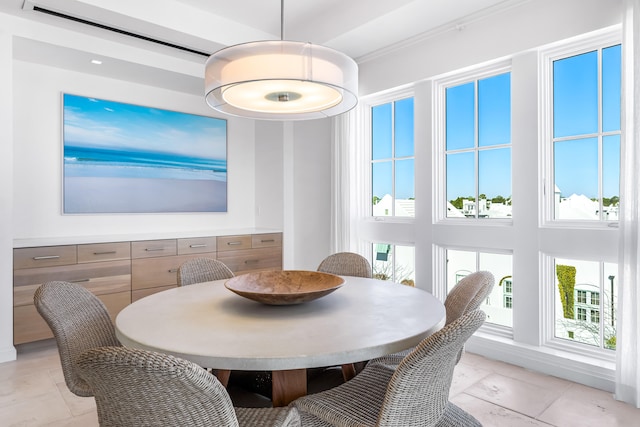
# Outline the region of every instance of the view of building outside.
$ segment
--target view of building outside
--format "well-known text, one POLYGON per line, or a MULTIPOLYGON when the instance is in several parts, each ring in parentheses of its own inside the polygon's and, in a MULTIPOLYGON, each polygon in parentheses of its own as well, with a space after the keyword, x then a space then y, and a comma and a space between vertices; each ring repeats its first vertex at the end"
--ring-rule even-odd
POLYGON ((372 159, 371 167, 372 189, 372 216, 381 216, 414 217, 415 186, 414 181, 414 98, 404 99, 376 106, 371 109, 372 159))
POLYGON ((602 348, 616 350, 616 317, 617 279, 618 273, 616 264, 555 258, 555 285, 553 286, 555 294, 555 337, 562 338, 602 348))
POLYGON ((394 245, 383 243, 373 243, 372 248, 373 258, 372 262, 373 278, 392 281, 410 286, 415 286, 415 249, 411 246, 406 246, 394 245))
POLYGON ((514 303, 513 298, 512 255, 456 250, 447 250, 447 293, 457 284, 460 279, 473 272, 482 270, 491 272, 495 278, 495 285, 490 295, 480 307, 487 315, 487 322, 508 327, 513 327, 512 307, 514 303))
POLYGON ((447 88, 445 92, 446 112, 446 135, 445 139, 447 217, 488 218, 510 218, 512 209, 511 192, 511 103, 510 74, 509 72, 447 88))
POLYGON ((616 45, 553 61, 553 171, 555 184, 554 201, 554 218, 562 220, 593 220, 618 221, 618 215, 620 180, 621 100, 621 45, 616 45))

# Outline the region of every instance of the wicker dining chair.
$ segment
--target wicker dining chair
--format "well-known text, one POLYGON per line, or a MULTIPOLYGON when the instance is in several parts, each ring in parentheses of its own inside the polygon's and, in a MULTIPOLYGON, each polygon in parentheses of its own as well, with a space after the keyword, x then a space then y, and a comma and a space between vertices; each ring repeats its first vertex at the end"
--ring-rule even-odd
POLYGON ((177 280, 178 286, 184 286, 199 283, 218 280, 227 279, 234 277, 234 273, 221 261, 210 258, 199 257, 185 261, 179 268, 177 280))
MULTIPOLYGON (((462 315, 479 308, 492 291, 495 280, 493 274, 487 271, 477 271, 466 276, 459 281, 451 290, 448 294, 444 303, 446 311, 446 325, 456 320, 462 315)), ((380 363, 384 364, 388 366, 398 365, 402 360, 413 349, 410 349, 373 359, 369 363, 373 364, 380 363)), ((458 356, 457 361, 459 361, 464 351, 464 346, 458 356)))
POLYGON ((296 399, 292 404, 300 411, 301 417, 308 425, 320 427, 325 425, 344 426, 374 426, 379 427, 482 426, 477 419, 448 400, 449 393, 457 356, 465 342, 482 324, 486 318, 485 313, 479 309, 466 314, 425 339, 410 353, 401 362, 396 369, 389 369, 379 364, 369 365, 353 379, 335 388, 296 399))
POLYGON ((115 335, 115 330, 106 308, 100 299, 85 288, 77 284, 61 281, 50 281, 39 286, 36 290, 34 296, 34 303, 37 310, 47 323, 53 332, 57 344, 65 382, 70 391, 78 396, 89 397, 94 395, 88 383, 79 375, 75 361, 78 356, 88 349, 105 346, 119 346, 120 344, 115 335))
POLYGON ((330 255, 323 260, 317 269, 317 271, 338 275, 371 278, 372 276, 372 269, 368 260, 359 254, 348 252, 341 252, 330 255))
MULTIPOLYGON (((234 273, 221 261, 210 258, 198 257, 186 261, 178 268, 178 286, 185 286, 204 282, 234 278, 234 273)), ((272 384, 271 373, 266 371, 233 371, 221 370, 213 368, 211 372, 215 374, 225 387, 230 384, 254 393, 271 398, 271 390, 272 384)))
POLYGON ((99 423, 101 427, 179 426, 183 427, 200 426, 248 426, 252 427, 287 426, 301 426, 297 410, 291 407, 273 408, 234 408, 226 390, 214 376, 192 362, 165 354, 123 347, 102 347, 86 351, 78 359, 79 370, 94 390, 99 423))
MULTIPOLYGON (((344 276, 352 276, 357 277, 372 278, 372 269, 368 260, 360 254, 349 252, 340 252, 327 256, 318 266, 317 271, 327 273, 344 276)), ((352 364, 345 364, 341 366, 344 381, 351 379, 362 369, 367 362, 363 361, 352 364)), ((320 373, 315 373, 311 375, 317 375, 320 373)))

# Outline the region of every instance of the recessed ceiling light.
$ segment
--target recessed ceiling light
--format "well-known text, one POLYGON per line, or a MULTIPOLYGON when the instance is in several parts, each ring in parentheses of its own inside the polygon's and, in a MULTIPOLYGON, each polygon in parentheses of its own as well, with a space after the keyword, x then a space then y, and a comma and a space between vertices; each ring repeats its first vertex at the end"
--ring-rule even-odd
POLYGON ((92 64, 101 65, 102 63, 102 61, 101 60, 93 59, 91 61, 92 64))

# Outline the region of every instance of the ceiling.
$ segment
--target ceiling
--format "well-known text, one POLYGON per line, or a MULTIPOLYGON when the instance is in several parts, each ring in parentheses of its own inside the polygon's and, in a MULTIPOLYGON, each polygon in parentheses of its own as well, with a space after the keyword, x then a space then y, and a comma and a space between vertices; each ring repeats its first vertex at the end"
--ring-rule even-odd
MULTIPOLYGON (((98 68, 89 63, 95 55, 90 46, 77 49, 50 43, 45 35, 34 37, 14 37, 14 57, 21 60, 41 63, 67 69, 144 83, 195 94, 202 94, 202 66, 207 56, 224 47, 250 41, 280 39, 281 23, 281 2, 277 0, 0 0, 0 12, 93 35, 104 39, 133 44, 150 51, 157 50, 186 59, 195 67, 187 71, 145 66, 134 60, 111 56, 98 68), (144 41, 135 36, 145 37, 144 41)), ((284 4, 284 38, 288 40, 305 41, 333 48, 350 56, 360 63, 390 51, 403 44, 462 27, 472 22, 534 0, 287 0, 284 4)))
MULTIPOLYGON (((3 0, 0 8, 25 15, 35 14, 34 7, 59 13, 209 54, 225 46, 257 40, 280 39, 281 21, 281 2, 277 0, 40 0, 3 0)), ((523 2, 523 0, 289 0, 284 2, 284 39, 321 44, 342 51, 356 60, 406 40, 438 30, 464 25, 466 21, 497 12, 523 2)))

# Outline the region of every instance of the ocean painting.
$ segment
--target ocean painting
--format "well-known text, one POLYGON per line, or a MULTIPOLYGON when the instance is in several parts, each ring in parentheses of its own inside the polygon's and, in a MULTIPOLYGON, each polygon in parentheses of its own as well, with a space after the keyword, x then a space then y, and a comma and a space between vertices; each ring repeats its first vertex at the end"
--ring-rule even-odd
POLYGON ((63 212, 67 214, 117 213, 227 212, 227 120, 67 94, 63 94, 63 139, 64 145, 63 212))

